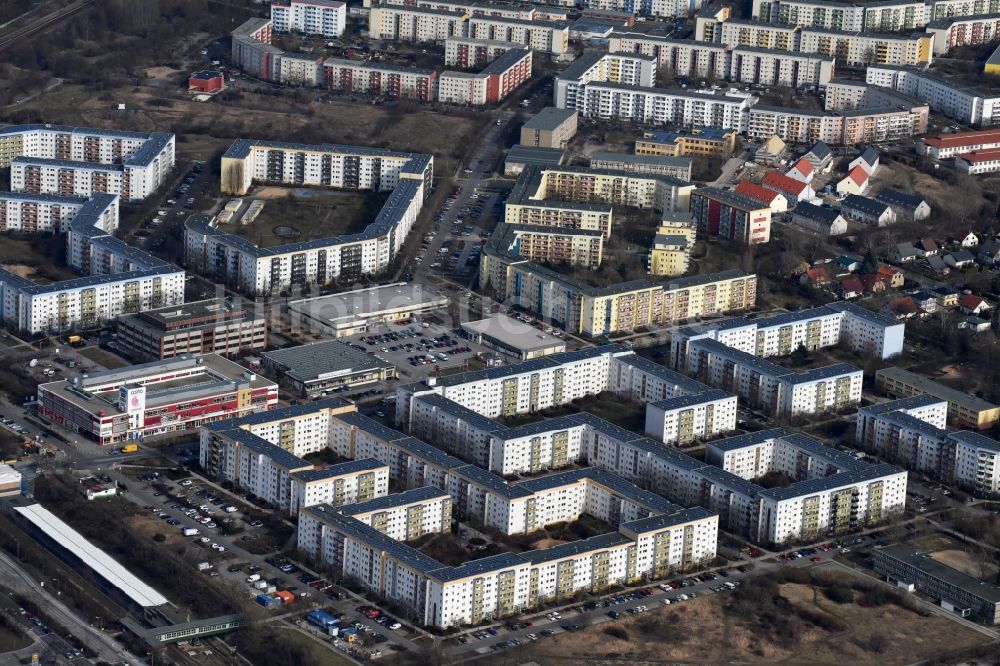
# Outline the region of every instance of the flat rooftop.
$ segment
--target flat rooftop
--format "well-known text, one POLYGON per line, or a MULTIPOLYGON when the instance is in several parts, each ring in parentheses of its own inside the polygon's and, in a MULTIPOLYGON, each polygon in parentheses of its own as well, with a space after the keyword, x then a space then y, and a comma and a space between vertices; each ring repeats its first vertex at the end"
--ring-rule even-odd
POLYGON ((39 504, 35 504, 13 509, 60 546, 69 552, 102 578, 115 587, 138 605, 145 608, 159 606, 169 603, 167 599, 132 573, 102 550, 96 547, 77 531, 39 504))
POLYGON ((978 412, 998 409, 997 405, 977 396, 955 389, 924 376, 899 367, 889 367, 876 371, 876 378, 881 376, 899 381, 913 387, 922 392, 942 399, 954 404, 960 405, 974 412, 978 412))
POLYGON ((579 113, 574 109, 561 109, 554 107, 546 107, 537 114, 524 123, 523 128, 546 131, 552 131, 575 116, 579 113))
POLYGON ((335 340, 331 340, 292 347, 264 353, 263 357, 271 364, 280 367, 283 372, 292 379, 304 383, 309 383, 384 368, 395 368, 392 364, 368 352, 356 349, 345 343, 335 340))
POLYGON ((448 298, 434 290, 428 289, 419 284, 403 282, 295 301, 288 304, 289 310, 302 316, 336 328, 345 324, 393 313, 435 309, 448 306, 448 298))
POLYGON ((957 587, 990 603, 1000 603, 1000 587, 969 575, 935 560, 930 553, 918 551, 906 544, 895 544, 888 546, 877 547, 874 553, 883 555, 920 570, 927 575, 957 587))

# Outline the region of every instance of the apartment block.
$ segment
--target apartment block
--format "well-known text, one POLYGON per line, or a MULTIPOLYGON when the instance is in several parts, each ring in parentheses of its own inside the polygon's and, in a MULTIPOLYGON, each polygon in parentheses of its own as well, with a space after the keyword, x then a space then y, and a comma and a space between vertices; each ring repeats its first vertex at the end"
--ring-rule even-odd
POLYGON ((963 86, 920 69, 907 67, 891 67, 883 65, 870 65, 866 72, 866 83, 891 89, 923 101, 934 111, 955 119, 963 123, 975 126, 990 127, 1000 124, 1000 96, 987 91, 963 86))
POLYGON ((809 53, 798 54, 748 46, 738 46, 729 53, 730 63, 727 77, 730 81, 761 86, 781 86, 793 88, 824 88, 834 76, 836 58, 831 55, 820 55, 809 53))
POLYGON ((720 23, 720 28, 714 31, 715 41, 731 48, 744 46, 784 51, 799 51, 799 31, 798 27, 763 22, 731 19, 720 23))
POLYGON ((613 54, 617 53, 640 54, 654 58, 656 70, 666 69, 675 75, 683 77, 724 79, 729 77, 729 57, 724 46, 708 42, 691 40, 674 39, 638 33, 620 32, 615 30, 608 41, 608 51, 613 54))
POLYGON ((585 85, 577 95, 574 107, 580 112, 581 116, 611 120, 621 120, 650 125, 666 125, 699 126, 742 132, 746 130, 747 113, 754 98, 724 94, 710 94, 678 88, 644 88, 612 83, 591 83, 585 85))
POLYGON ((277 32, 295 32, 311 35, 320 35, 326 37, 340 37, 346 28, 347 3, 336 0, 291 0, 287 3, 271 3, 272 29, 277 32))
POLYGON ((263 314, 222 299, 213 299, 174 306, 156 308, 118 317, 117 341, 133 359, 145 361, 159 359, 166 359, 185 354, 214 353, 229 356, 250 352, 261 352, 267 348, 267 321, 263 314))
MULTIPOLYGON (((27 233, 60 233, 67 232, 70 224, 87 205, 89 199, 85 197, 75 197, 46 194, 32 194, 20 192, 0 192, 0 230, 27 233)), ((112 232, 117 228, 119 216, 118 205, 118 197, 114 196, 113 204, 106 208, 101 221, 93 223, 105 232, 112 232)))
POLYGON ((259 18, 251 18, 239 26, 231 33, 232 41, 232 61, 243 71, 253 76, 267 81, 276 80, 278 75, 278 61, 284 52, 271 44, 273 35, 273 24, 271 20, 259 18))
POLYGON ((564 54, 568 51, 569 37, 569 25, 563 21, 527 20, 489 16, 474 16, 468 19, 468 36, 477 39, 512 42, 520 44, 530 49, 556 55, 564 54))
MULTIPOLYGON (((371 499, 338 507, 339 512, 375 529, 379 532, 398 541, 412 541, 428 534, 450 533, 452 523, 451 512, 452 503, 451 498, 446 492, 426 486, 388 495, 384 494, 371 499)), ((383 466, 388 479, 387 467, 383 466)), ((336 503, 329 503, 337 508, 336 503)))
POLYGON ((288 498, 287 507, 289 515, 297 516, 301 508, 323 504, 342 506, 356 508, 358 503, 370 502, 378 498, 384 498, 388 495, 389 471, 387 466, 376 460, 368 458, 336 464, 323 468, 302 469, 290 472, 288 480, 288 498))
POLYGON ((542 225, 502 224, 502 228, 497 228, 494 232, 495 241, 491 240, 491 245, 499 250, 505 251, 508 256, 535 262, 547 262, 553 264, 563 264, 595 270, 600 266, 603 260, 604 236, 603 231, 583 229, 569 229, 542 225))
POLYGON ((661 442, 683 445, 690 443, 696 439, 709 437, 722 433, 731 432, 736 429, 737 409, 737 396, 718 390, 687 396, 681 396, 651 403, 647 405, 645 431, 661 442))
POLYGON ((416 42, 442 42, 453 37, 463 37, 467 35, 468 25, 468 15, 464 10, 438 9, 425 7, 388 4, 378 4, 371 7, 368 17, 369 36, 373 39, 416 42))
MULTIPOLYGON (((927 25, 926 32, 933 37, 933 51, 935 56, 944 55, 954 48, 960 46, 985 44, 1000 39, 1000 10, 995 14, 966 17, 954 17, 933 21, 927 25)), ((1000 3, 992 2, 996 8, 1000 9, 1000 3)))
POLYGON ((747 137, 763 141, 774 135, 787 142, 810 144, 821 141, 829 145, 850 145, 897 141, 914 135, 926 127, 926 108, 909 110, 894 108, 868 109, 838 113, 759 105, 749 109, 747 137))
POLYGON ((434 101, 437 95, 438 75, 434 70, 398 66, 391 64, 373 63, 351 60, 329 58, 322 63, 323 84, 330 89, 378 95, 385 95, 400 98, 409 98, 424 102, 434 101))
POLYGON ((476 105, 495 104, 506 98, 511 92, 531 78, 532 70, 532 50, 517 48, 505 52, 478 73, 447 71, 441 73, 438 80, 438 101, 446 103, 476 105))
POLYGON ((729 191, 711 187, 704 187, 693 191, 691 195, 691 212, 699 230, 708 234, 753 245, 768 242, 770 238, 771 213, 770 208, 753 199, 729 191))
POLYGON ((683 275, 689 268, 691 250, 697 235, 696 227, 693 218, 690 213, 673 213, 665 215, 655 234, 650 252, 649 263, 649 273, 658 276, 674 276, 683 275))
POLYGON ((590 167, 596 169, 603 169, 645 174, 669 176, 685 181, 691 181, 691 168, 692 162, 690 158, 663 156, 648 156, 633 154, 598 151, 590 155, 590 167))
POLYGON ((433 156, 367 148, 326 144, 310 145, 240 139, 233 143, 222 157, 221 189, 226 194, 244 195, 255 182, 281 185, 333 187, 390 192, 388 199, 373 221, 360 234, 261 248, 238 236, 221 231, 207 215, 194 215, 185 222, 185 258, 187 265, 248 295, 262 294, 284 289, 294 284, 325 284, 334 278, 376 273, 387 267, 401 247, 420 211, 433 176, 433 156))
POLYGON ((918 153, 940 160, 953 158, 968 153, 992 151, 1000 148, 1000 130, 983 130, 977 131, 959 132, 921 139, 916 148, 918 153))
POLYGON ((640 54, 606 53, 591 52, 583 55, 556 77, 553 91, 554 107, 561 109, 572 109, 578 107, 578 101, 587 85, 593 82, 604 83, 618 83, 629 86, 640 87, 651 87, 656 81, 656 62, 652 57, 640 54))
POLYGON ((518 43, 475 39, 457 36, 445 39, 445 52, 444 65, 452 67, 457 67, 465 69, 481 69, 508 51, 522 46, 518 43))

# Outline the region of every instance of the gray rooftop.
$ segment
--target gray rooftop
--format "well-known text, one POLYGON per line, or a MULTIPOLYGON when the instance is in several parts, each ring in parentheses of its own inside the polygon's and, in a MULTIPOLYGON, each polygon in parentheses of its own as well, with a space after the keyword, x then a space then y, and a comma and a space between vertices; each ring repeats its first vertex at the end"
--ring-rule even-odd
POLYGON ((305 383, 320 381, 339 375, 348 375, 380 369, 393 368, 393 365, 372 354, 355 348, 339 340, 329 340, 267 352, 262 355, 267 362, 279 367, 285 374, 297 381, 305 383))
POLYGON ((523 124, 523 128, 535 130, 548 131, 552 131, 578 114, 577 110, 570 109, 561 109, 554 107, 546 107, 523 124))
POLYGON ((917 569, 929 576, 961 589, 967 593, 983 600, 988 603, 1000 604, 1000 587, 981 580, 935 560, 929 553, 919 552, 907 544, 900 543, 892 545, 876 547, 874 554, 877 562, 879 556, 883 556, 900 562, 906 565, 917 569))

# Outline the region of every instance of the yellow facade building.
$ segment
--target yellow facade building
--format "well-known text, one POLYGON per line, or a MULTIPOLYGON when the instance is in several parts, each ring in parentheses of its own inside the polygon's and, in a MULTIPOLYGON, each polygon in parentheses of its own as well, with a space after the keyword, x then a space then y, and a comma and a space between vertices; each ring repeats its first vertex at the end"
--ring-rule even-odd
POLYGON ((696 239, 696 228, 690 213, 680 213, 666 216, 655 234, 649 257, 649 273, 656 276, 674 276, 683 275, 689 267, 691 249, 696 239))

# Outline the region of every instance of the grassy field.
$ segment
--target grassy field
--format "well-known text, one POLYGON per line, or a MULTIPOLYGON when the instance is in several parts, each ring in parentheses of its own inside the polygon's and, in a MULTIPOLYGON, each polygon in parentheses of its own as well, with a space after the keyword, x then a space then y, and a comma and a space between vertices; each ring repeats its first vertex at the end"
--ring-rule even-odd
POLYGON ((65 265, 65 242, 62 237, 11 233, 5 233, 0 236, 0 265, 10 271, 39 283, 46 283, 73 278, 78 276, 65 265))
POLYGON ((564 634, 531 645, 523 652, 523 661, 533 659, 543 666, 573 663, 623 664, 647 661, 696 664, 777 663, 788 665, 835 665, 846 664, 881 666, 910 663, 986 642, 986 636, 937 615, 923 615, 893 603, 870 604, 863 596, 856 596, 854 602, 834 603, 819 589, 808 584, 786 583, 776 586, 775 611, 742 613, 734 607, 733 596, 707 595, 679 606, 657 607, 649 612, 584 632, 564 634), (788 624, 797 627, 792 631, 785 631, 788 624))
POLYGON ((79 351, 80 355, 102 366, 107 369, 114 369, 127 366, 129 363, 116 355, 106 351, 97 347, 89 347, 79 351))
POLYGON ((283 636, 285 640, 298 646, 309 654, 310 659, 308 663, 312 666, 350 666, 354 663, 346 658, 341 656, 333 650, 325 648, 298 631, 293 629, 283 630, 283 636))
POLYGON ((28 638, 5 627, 0 626, 0 654, 22 649, 31 645, 32 641, 28 638))
POLYGON ((268 187, 263 210, 254 222, 248 225, 233 224, 223 225, 226 230, 248 239, 260 246, 267 247, 295 242, 300 242, 358 232, 362 230, 375 218, 385 201, 388 193, 381 193, 281 188, 268 187))

